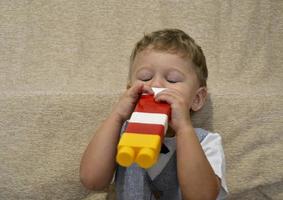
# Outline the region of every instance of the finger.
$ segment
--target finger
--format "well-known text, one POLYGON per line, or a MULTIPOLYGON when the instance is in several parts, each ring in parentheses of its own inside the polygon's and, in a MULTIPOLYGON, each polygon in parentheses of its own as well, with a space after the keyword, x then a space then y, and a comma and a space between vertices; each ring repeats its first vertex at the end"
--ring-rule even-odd
POLYGON ((157 99, 161 98, 159 97, 164 98, 163 96, 165 95, 166 97, 166 95, 171 96, 175 98, 183 98, 181 97, 183 96, 176 91, 171 89, 167 89, 159 93, 154 97, 157 99))
POLYGON ((181 97, 183 96, 182 93, 179 92, 179 91, 172 89, 167 89, 162 91, 158 94, 170 94, 175 95, 181 97))
POLYGON ((172 106, 176 105, 174 106, 180 105, 178 106, 186 105, 187 103, 187 101, 186 101, 181 93, 177 91, 171 90, 172 91, 168 91, 160 93, 157 97, 156 95, 156 100, 159 101, 164 101, 170 104, 172 105, 170 106, 172 106))
POLYGON ((158 102, 167 102, 169 104, 173 104, 176 98, 175 97, 175 96, 169 93, 162 93, 158 94, 155 98, 155 100, 158 102))
POLYGON ((144 84, 140 82, 138 82, 134 84, 133 85, 129 90, 128 88, 128 94, 129 96, 134 98, 138 98, 141 93, 143 92, 143 88, 144 84))
POLYGON ((154 92, 151 87, 147 85, 143 85, 143 92, 149 94, 154 94, 154 92))

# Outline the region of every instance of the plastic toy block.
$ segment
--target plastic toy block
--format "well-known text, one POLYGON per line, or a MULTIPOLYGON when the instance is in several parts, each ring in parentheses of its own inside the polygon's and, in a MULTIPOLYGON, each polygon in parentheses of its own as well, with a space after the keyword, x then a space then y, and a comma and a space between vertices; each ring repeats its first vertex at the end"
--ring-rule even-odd
POLYGON ((129 121, 129 123, 134 123, 151 124, 156 124, 163 125, 167 130, 168 122, 168 116, 166 114, 154 113, 137 112, 133 112, 129 121))
POLYGON ((170 105, 164 102, 159 102, 157 103, 152 95, 142 95, 139 102, 137 104, 135 110, 137 112, 155 113, 162 113, 167 115, 170 116, 170 105))
MULTIPOLYGON (((153 95, 143 94, 138 101, 134 111, 129 119, 128 124, 125 131, 121 137, 118 146, 118 152, 116 158, 117 162, 122 166, 126 167, 130 166, 135 161, 140 167, 147 168, 151 167, 157 160, 159 156, 161 146, 161 142, 163 142, 164 136, 167 130, 168 125, 168 121, 170 114, 170 106, 166 103, 156 102, 153 95)), ((155 94, 163 90, 162 88, 153 88, 155 94)))
POLYGON ((157 160, 157 156, 160 151, 161 145, 160 137, 159 135, 147 134, 125 133, 124 133, 121 138, 118 147, 118 153, 116 159, 119 164, 125 167, 131 166, 130 165, 134 162, 136 162, 140 167, 147 168, 151 167, 156 161, 157 160))
POLYGON ((140 123, 129 123, 125 131, 126 132, 132 133, 149 134, 157 134, 161 137, 163 137, 164 131, 164 127, 163 125, 155 124, 142 124, 142 127, 140 123))

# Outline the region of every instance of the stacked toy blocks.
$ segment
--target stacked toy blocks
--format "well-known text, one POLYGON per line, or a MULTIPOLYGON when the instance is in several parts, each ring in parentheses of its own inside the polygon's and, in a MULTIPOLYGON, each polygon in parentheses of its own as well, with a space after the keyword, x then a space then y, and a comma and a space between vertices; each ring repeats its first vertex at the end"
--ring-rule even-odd
MULTIPOLYGON (((125 131, 122 135, 118 145, 118 152, 116 158, 117 162, 122 166, 126 167, 130 166, 135 161, 140 167, 145 168, 150 168, 157 161, 165 134, 167 130, 168 125, 168 121, 170 114, 170 105, 164 102, 156 102, 153 95, 143 94, 140 98, 131 116, 125 131)), ((152 88, 155 94, 163 90, 163 88, 152 88)))

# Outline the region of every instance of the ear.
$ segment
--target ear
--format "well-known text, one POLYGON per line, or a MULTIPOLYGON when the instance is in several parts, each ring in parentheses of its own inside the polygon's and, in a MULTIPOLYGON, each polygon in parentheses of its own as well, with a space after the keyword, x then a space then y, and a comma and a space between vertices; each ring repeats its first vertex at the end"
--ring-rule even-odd
POLYGON ((207 88, 205 87, 200 87, 197 91, 197 92, 193 100, 192 107, 190 108, 194 111, 197 111, 201 109, 204 105, 206 100, 207 94, 207 88))

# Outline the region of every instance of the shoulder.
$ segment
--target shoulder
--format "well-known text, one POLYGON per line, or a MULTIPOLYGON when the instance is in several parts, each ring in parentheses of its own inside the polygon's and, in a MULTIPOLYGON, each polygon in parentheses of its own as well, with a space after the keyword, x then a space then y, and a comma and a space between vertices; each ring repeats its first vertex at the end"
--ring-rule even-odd
POLYGON ((205 154, 215 173, 221 180, 221 191, 217 199, 221 199, 227 195, 228 191, 225 176, 225 170, 226 166, 225 159, 224 151, 222 145, 222 139, 220 134, 218 133, 209 132, 209 131, 202 129, 195 129, 197 133, 202 132, 206 135, 201 142, 201 145, 205 154))
MULTIPOLYGON (((207 158, 215 172, 220 177, 222 177, 223 170, 225 170, 225 158, 224 151, 222 145, 222 140, 220 134, 216 133, 211 133, 213 132, 206 131, 206 137, 201 141, 201 145, 204 152, 207 158)), ((204 131, 203 128, 202 131, 204 131)))
POLYGON ((209 132, 209 131, 202 129, 197 129, 196 132, 203 132, 207 133, 204 135, 206 135, 200 142, 201 145, 209 161, 213 161, 211 160, 217 161, 222 163, 225 159, 224 156, 224 152, 222 144, 222 138, 220 134, 218 133, 209 132))
POLYGON ((200 128, 195 128, 195 130, 200 140, 201 144, 203 147, 209 145, 218 145, 222 146, 222 139, 220 134, 218 133, 214 133, 204 129, 200 128))

